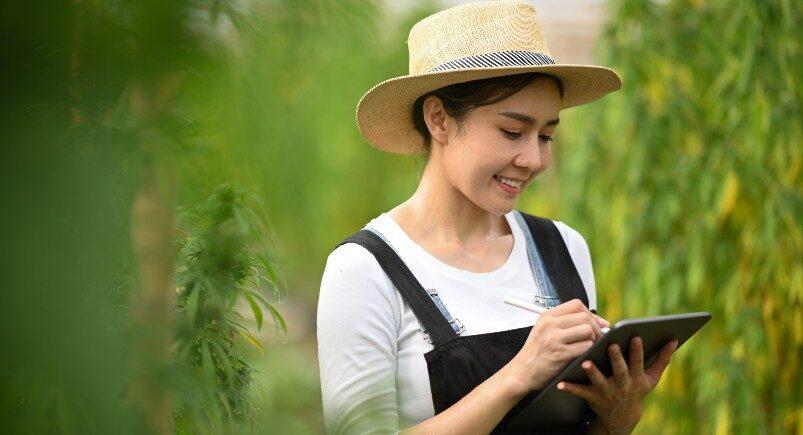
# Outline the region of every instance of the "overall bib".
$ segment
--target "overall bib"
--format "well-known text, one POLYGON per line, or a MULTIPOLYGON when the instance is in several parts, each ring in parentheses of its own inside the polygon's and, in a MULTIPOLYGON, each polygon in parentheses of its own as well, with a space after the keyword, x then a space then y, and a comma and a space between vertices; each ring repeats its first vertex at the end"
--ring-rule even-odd
MULTIPOLYGON (((460 326, 453 321, 437 296, 425 290, 394 250, 388 245, 382 236, 368 229, 362 229, 338 244, 358 243, 371 252, 413 312, 434 348, 423 355, 427 364, 434 409, 436 415, 453 405, 509 362, 524 345, 532 326, 490 333, 462 336, 460 326)), ((551 220, 520 212, 513 211, 525 235, 530 263, 537 285, 536 301, 549 307, 577 298, 588 307, 587 293, 558 229, 551 220)), ((587 426, 594 414, 588 407, 586 422, 575 426, 546 428, 536 428, 523 432, 506 429, 507 422, 517 415, 540 391, 530 393, 511 409, 495 428, 492 434, 541 433, 577 434, 586 432, 587 426)))

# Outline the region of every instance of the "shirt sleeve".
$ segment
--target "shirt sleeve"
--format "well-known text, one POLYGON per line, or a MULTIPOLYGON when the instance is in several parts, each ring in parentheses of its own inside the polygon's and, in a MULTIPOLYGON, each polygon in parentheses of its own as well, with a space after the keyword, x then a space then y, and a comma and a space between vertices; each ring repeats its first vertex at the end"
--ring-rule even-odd
POLYGON ((334 434, 397 433, 399 422, 396 387, 397 332, 401 316, 393 285, 371 253, 358 244, 348 243, 338 247, 329 255, 322 277, 317 310, 317 338, 323 409, 326 432, 334 434))
POLYGON ((594 275, 589 248, 585 239, 578 231, 564 223, 559 221, 554 221, 562 236, 586 290, 589 303, 589 309, 597 309, 597 301, 594 275))

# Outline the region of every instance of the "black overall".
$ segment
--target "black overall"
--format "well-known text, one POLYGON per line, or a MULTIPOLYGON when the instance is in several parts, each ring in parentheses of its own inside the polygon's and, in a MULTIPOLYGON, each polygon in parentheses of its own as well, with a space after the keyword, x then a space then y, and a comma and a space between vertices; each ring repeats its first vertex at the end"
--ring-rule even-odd
MULTIPOLYGON (((464 336, 458 335, 442 314, 429 295, 394 250, 384 242, 381 237, 369 230, 363 229, 337 244, 358 243, 372 253, 432 340, 434 348, 423 355, 427 364, 435 414, 442 412, 457 402, 509 362, 523 346, 533 326, 490 333, 464 336)), ((551 220, 527 214, 522 212, 550 278, 562 303, 577 298, 588 306, 587 295, 581 280, 558 229, 551 220)), ((537 391, 529 394, 510 410, 491 433, 496 434, 531 433, 557 433, 566 434, 585 433, 593 412, 589 412, 587 420, 584 424, 568 427, 538 428, 525 432, 515 432, 505 428, 507 423, 537 395, 537 391)))

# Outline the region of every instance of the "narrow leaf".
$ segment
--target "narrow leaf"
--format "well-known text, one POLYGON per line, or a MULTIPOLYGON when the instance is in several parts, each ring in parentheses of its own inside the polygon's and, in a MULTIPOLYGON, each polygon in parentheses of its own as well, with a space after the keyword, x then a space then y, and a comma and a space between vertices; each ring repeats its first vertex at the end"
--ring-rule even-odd
POLYGON ((263 315, 262 311, 255 300, 251 295, 250 292, 242 292, 248 302, 253 312, 255 319, 257 323, 258 330, 261 330, 262 325, 263 321, 263 315))

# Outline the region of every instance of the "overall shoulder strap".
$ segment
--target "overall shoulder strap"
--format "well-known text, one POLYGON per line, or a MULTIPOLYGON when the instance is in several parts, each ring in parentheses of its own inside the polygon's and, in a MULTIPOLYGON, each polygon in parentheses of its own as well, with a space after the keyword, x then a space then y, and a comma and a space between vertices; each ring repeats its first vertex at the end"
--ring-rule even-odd
POLYGON ((558 228, 552 220, 525 213, 518 212, 523 216, 535 242, 540 255, 544 262, 548 274, 554 285, 560 299, 564 302, 574 299, 580 299, 588 308, 589 304, 586 290, 558 228))
POLYGON ((346 243, 356 243, 364 247, 373 255, 411 309, 424 330, 430 335, 434 346, 447 341, 458 336, 433 301, 429 295, 395 251, 378 235, 367 229, 361 229, 338 244, 335 248, 346 243))

